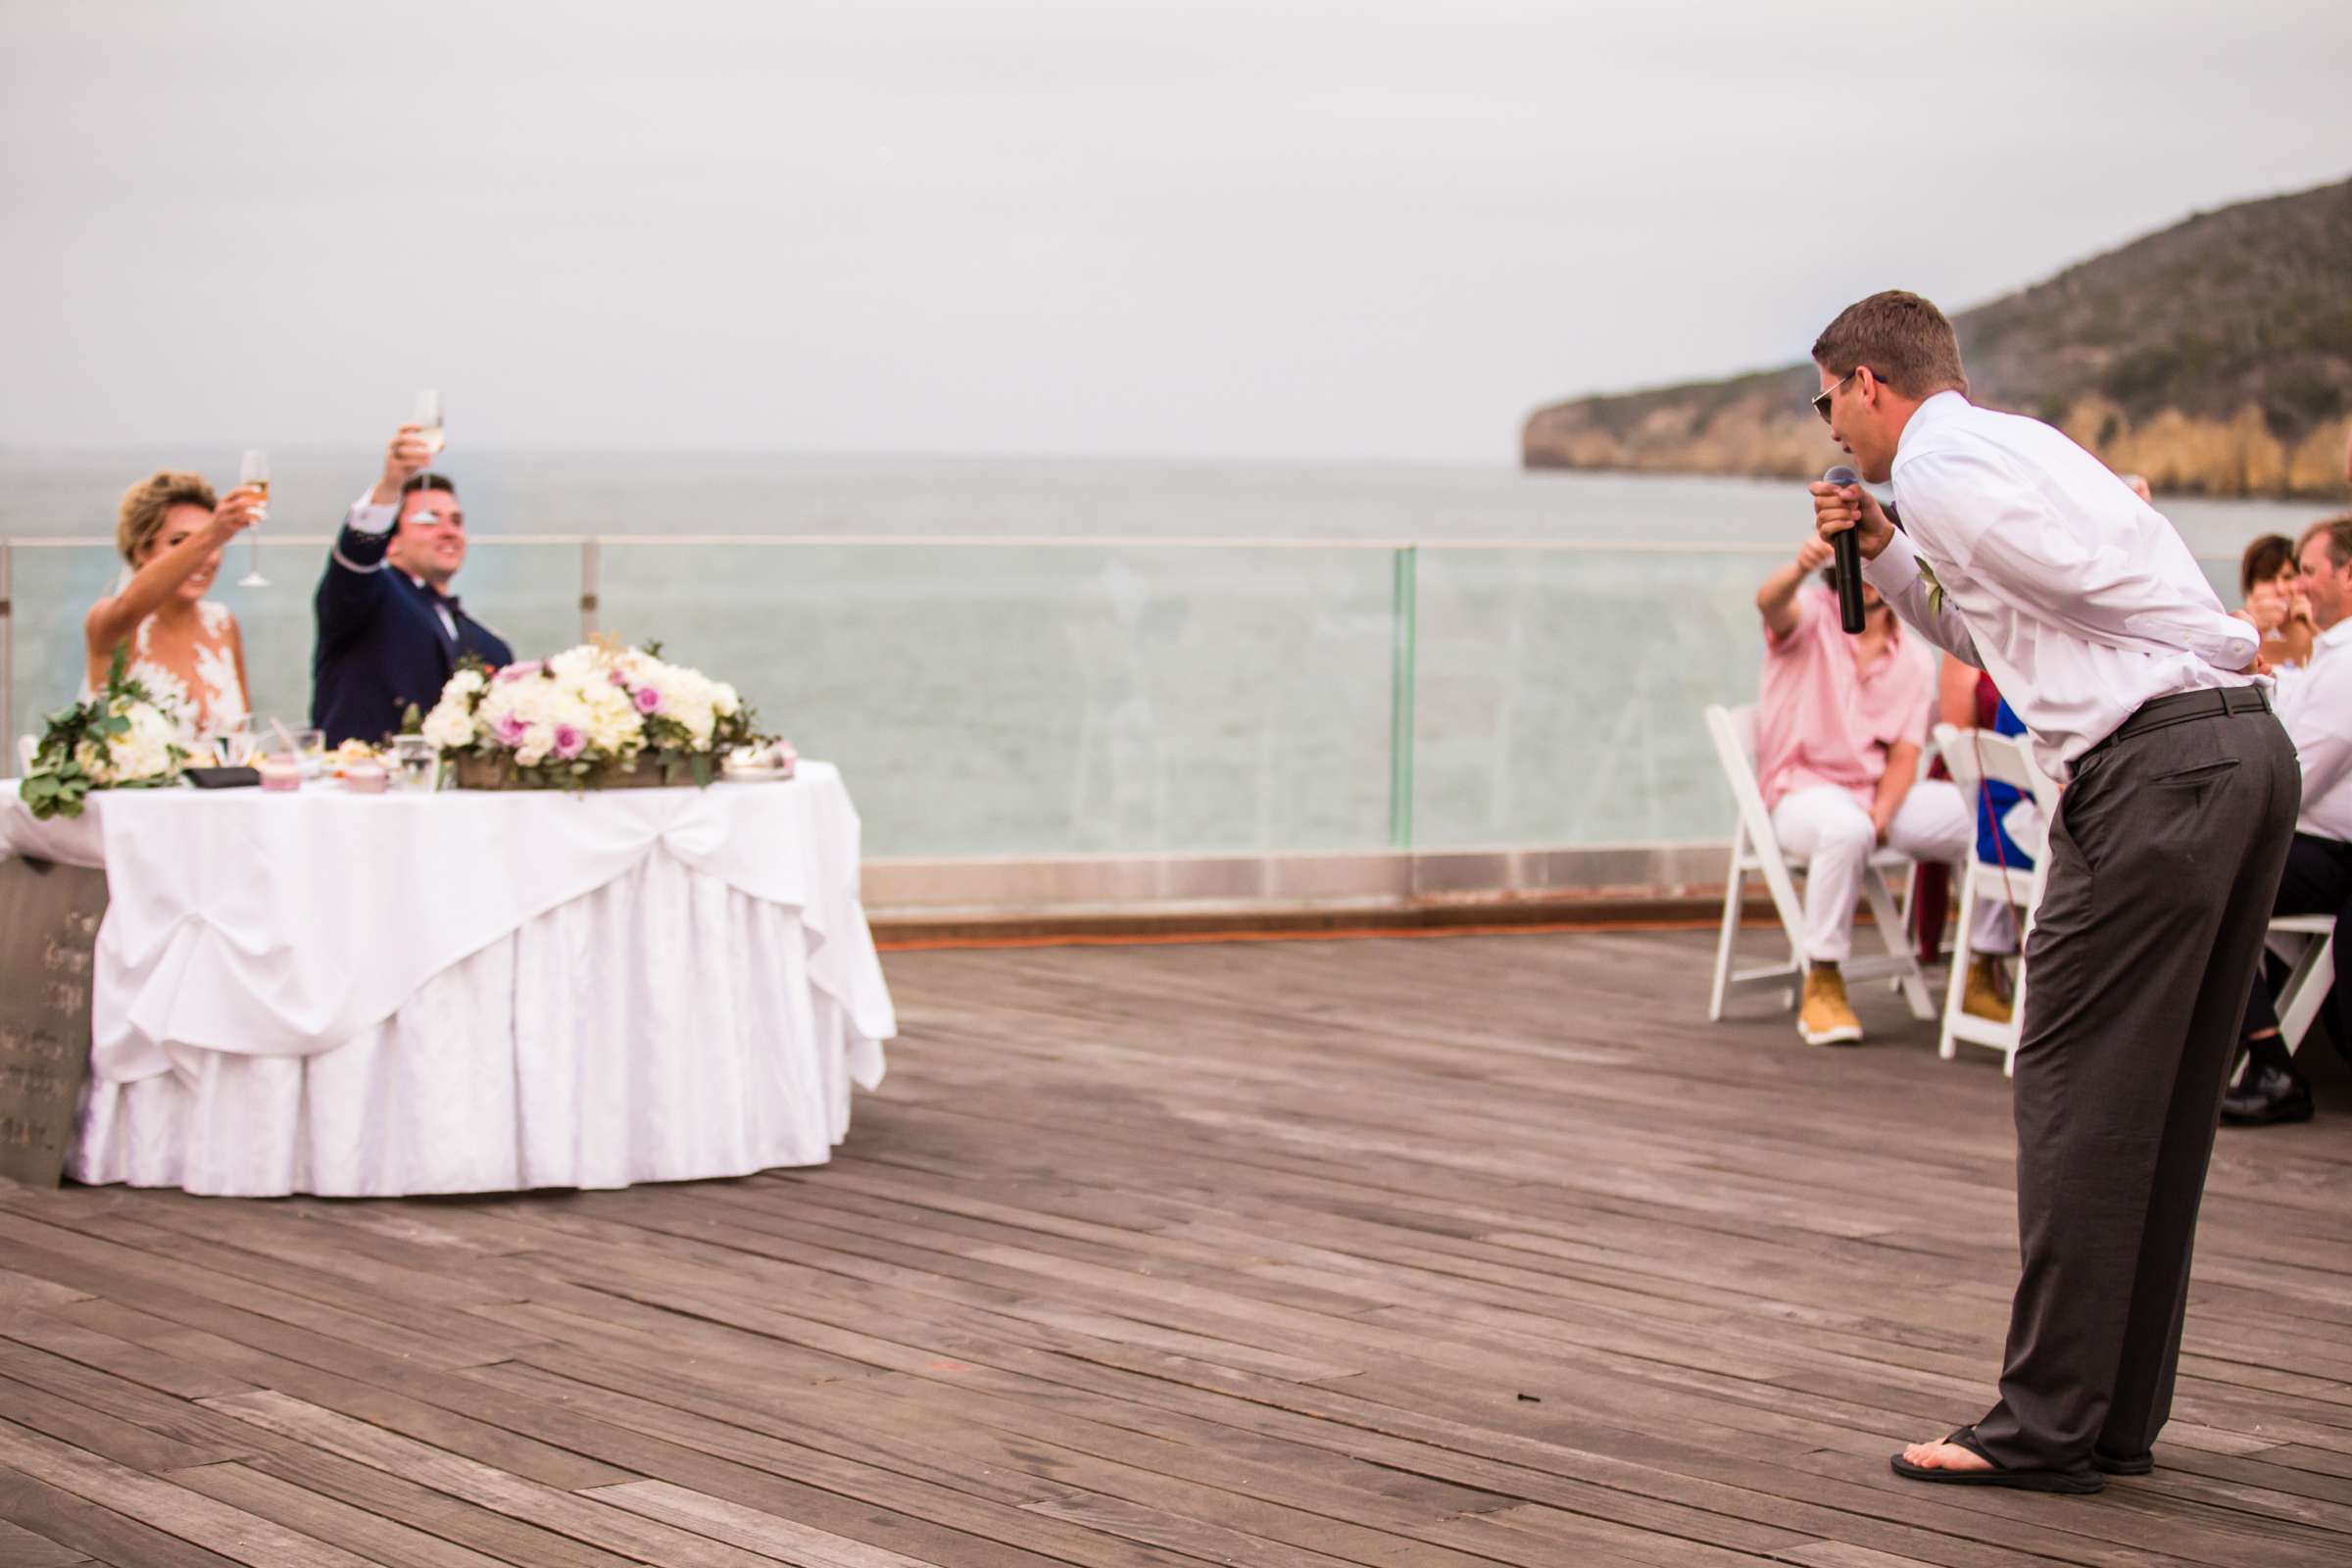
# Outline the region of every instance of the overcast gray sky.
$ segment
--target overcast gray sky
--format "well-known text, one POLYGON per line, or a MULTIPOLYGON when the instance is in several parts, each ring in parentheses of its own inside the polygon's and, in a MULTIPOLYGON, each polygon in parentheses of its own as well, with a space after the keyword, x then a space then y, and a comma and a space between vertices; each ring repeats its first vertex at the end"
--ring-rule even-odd
POLYGON ((1796 358, 1834 309, 1871 288, 1910 285, 1959 309, 2192 211, 2352 174, 2352 6, 2328 0, 2181 7, 2091 0, 1901 7, 1885 0, 1622 5, 855 0, 317 3, 0 0, 0 440, 10 447, 371 442, 424 384, 445 390, 455 441, 870 452, 1096 454, 1512 463, 1523 414, 1552 397, 1734 371, 1796 358))

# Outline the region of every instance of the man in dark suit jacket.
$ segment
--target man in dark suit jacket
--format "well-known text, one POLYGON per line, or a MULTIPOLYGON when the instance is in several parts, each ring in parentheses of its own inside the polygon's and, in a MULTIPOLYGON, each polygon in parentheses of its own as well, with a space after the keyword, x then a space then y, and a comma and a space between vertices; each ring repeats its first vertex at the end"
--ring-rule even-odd
POLYGON ((429 710, 461 657, 471 653, 495 667, 514 661, 508 643, 467 614, 448 589, 466 553, 464 519, 454 486, 445 476, 423 472, 435 450, 416 425, 403 425, 388 449, 384 475, 348 513, 315 598, 316 639, 312 720, 331 746, 354 737, 372 742, 396 732, 407 706, 429 710))

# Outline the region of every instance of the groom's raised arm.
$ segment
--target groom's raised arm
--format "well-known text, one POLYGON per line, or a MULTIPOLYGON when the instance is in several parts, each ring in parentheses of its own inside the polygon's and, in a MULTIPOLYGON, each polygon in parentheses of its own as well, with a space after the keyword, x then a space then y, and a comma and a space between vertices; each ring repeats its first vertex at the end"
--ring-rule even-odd
POLYGON ((430 461, 432 450, 415 424, 403 424, 387 446, 384 470, 373 486, 350 507, 333 546, 314 603, 320 642, 336 642, 365 625, 380 609, 386 589, 383 572, 392 530, 397 520, 405 484, 430 461))
POLYGON ((386 585, 383 577, 384 560, 397 511, 393 506, 373 507, 365 495, 348 512, 331 550, 315 601, 318 636, 328 643, 347 637, 371 620, 381 604, 386 585))

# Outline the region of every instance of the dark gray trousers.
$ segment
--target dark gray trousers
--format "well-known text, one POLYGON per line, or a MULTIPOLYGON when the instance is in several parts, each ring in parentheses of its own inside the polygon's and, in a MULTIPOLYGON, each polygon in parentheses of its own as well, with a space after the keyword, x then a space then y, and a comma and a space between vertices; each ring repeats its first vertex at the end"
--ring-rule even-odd
POLYGON ((2121 735, 2079 760, 2050 835, 2050 874, 2027 951, 2028 998, 2014 1082, 2022 1271, 2013 1305, 1998 1404, 1976 1426, 1980 1443, 2003 1466, 2086 1471, 2094 1451, 2122 1458, 2147 1453, 2170 1410, 2198 1208, 2228 1076, 2297 810, 2301 785, 2293 748, 2276 718, 2237 692, 2237 710, 2121 735))

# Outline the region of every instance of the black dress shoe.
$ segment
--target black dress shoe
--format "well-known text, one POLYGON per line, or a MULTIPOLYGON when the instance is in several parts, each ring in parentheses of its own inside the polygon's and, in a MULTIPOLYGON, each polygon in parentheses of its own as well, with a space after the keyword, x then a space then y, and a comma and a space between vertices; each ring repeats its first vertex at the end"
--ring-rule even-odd
POLYGON ((2315 1110, 2309 1087, 2293 1074, 2272 1067, 2249 1067, 2239 1086, 2224 1097, 2220 1118, 2225 1125, 2253 1126, 2311 1120, 2315 1110))

